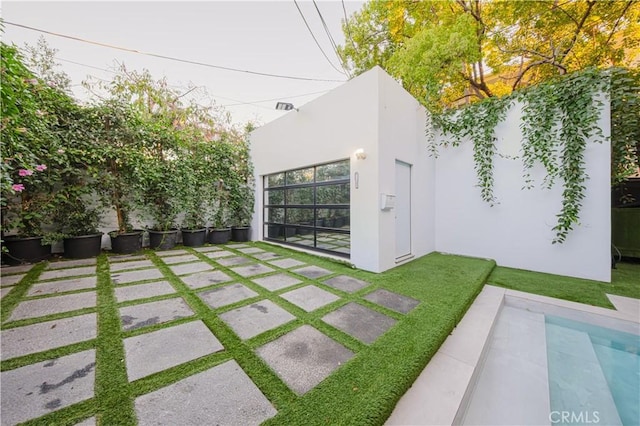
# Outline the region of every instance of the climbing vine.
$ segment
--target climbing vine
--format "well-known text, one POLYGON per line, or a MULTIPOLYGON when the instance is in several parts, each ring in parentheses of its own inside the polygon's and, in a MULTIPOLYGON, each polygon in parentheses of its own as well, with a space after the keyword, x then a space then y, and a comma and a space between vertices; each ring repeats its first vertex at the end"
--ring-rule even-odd
POLYGON ((596 143, 602 143, 606 137, 596 123, 603 105, 600 93, 609 94, 611 103, 612 184, 619 182, 631 174, 639 166, 638 153, 640 134, 640 97, 638 89, 638 73, 622 69, 613 69, 605 71, 587 69, 582 71, 558 78, 514 93, 504 98, 491 98, 455 111, 448 111, 430 118, 433 124, 450 137, 450 141, 437 142, 435 138, 430 138, 429 151, 437 156, 437 147, 457 146, 466 138, 473 143, 474 163, 482 199, 492 205, 497 202, 493 192, 493 158, 497 155, 495 129, 512 103, 516 101, 522 104, 522 116, 520 126, 523 137, 520 158, 523 164, 524 187, 530 189, 535 185, 529 171, 539 162, 547 171, 542 186, 550 189, 558 178, 563 182, 562 209, 557 215, 557 222, 553 229, 556 233, 553 243, 563 243, 579 219, 588 177, 585 170, 584 155, 588 140, 592 138, 596 143))

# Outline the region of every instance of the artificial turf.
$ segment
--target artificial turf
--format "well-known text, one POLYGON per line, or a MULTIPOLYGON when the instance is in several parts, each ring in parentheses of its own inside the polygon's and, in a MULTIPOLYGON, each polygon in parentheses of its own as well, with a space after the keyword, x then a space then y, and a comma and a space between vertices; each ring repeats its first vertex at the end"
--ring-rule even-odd
MULTIPOLYGON (((125 306, 170 298, 177 295, 156 296, 147 299, 117 303, 110 278, 108 255, 102 254, 97 261, 97 307, 34 319, 2 323, 2 329, 83 313, 97 312, 98 332, 96 339, 19 357, 2 362, 1 370, 6 371, 36 362, 88 349, 96 349, 96 377, 94 398, 50 413, 25 424, 75 424, 93 415, 100 425, 136 425, 134 402, 137 396, 148 393, 234 358, 279 412, 265 423, 272 425, 349 424, 382 424, 390 414, 397 401, 410 386, 464 314, 480 290, 495 265, 493 261, 433 253, 381 274, 376 274, 354 269, 348 264, 262 243, 254 243, 250 245, 331 270, 337 275, 348 275, 373 284, 352 294, 342 293, 320 281, 304 280, 298 287, 312 283, 340 296, 340 300, 312 312, 306 312, 282 298, 278 294, 297 288, 293 286, 276 292, 270 292, 222 265, 215 266, 259 295, 254 299, 268 299, 293 313, 297 319, 280 327, 243 341, 219 318, 219 314, 253 301, 249 299, 213 310, 198 297, 198 291, 187 287, 153 251, 145 250, 146 258, 151 260, 194 312, 195 316, 136 330, 125 331, 121 329, 118 309, 125 306), (312 390, 301 396, 292 392, 255 352, 258 347, 302 325, 309 324, 354 352, 355 356, 312 390), (194 320, 202 320, 223 344, 225 350, 151 375, 128 383, 124 359, 123 339, 128 337, 194 320), (372 344, 367 345, 323 322, 321 316, 351 302, 356 302, 399 320, 394 326, 372 344), (361 298, 379 287, 420 300, 420 304, 407 315, 397 313, 361 298)), ((2 319, 6 321, 12 310, 24 297, 47 265, 42 264, 34 267, 2 301, 2 319)), ((185 248, 201 260, 213 264, 213 260, 194 250, 185 248)), ((224 247, 238 255, 243 253, 224 247)))
POLYGON ((640 299, 640 263, 630 261, 616 264, 616 269, 612 269, 612 281, 609 283, 529 271, 497 266, 486 281, 490 284, 511 289, 598 306, 609 308, 614 308, 606 296, 606 293, 636 298, 640 299))

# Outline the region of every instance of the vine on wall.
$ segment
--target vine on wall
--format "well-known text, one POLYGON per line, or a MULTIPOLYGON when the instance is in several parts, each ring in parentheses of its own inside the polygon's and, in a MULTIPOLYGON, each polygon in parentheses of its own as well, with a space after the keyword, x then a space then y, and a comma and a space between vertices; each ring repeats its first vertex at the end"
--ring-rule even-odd
POLYGON ((497 124, 504 119, 507 110, 515 100, 522 103, 522 119, 520 125, 523 137, 520 157, 523 163, 524 188, 531 189, 534 185, 529 171, 539 162, 547 170, 542 186, 550 189, 558 178, 563 182, 562 209, 557 215, 557 222, 553 229, 556 233, 553 243, 562 243, 578 221, 585 193, 587 177, 584 164, 584 151, 590 137, 598 144, 604 140, 603 130, 596 126, 602 104, 599 93, 610 96, 612 125, 612 183, 617 183, 631 174, 639 164, 638 151, 640 136, 640 94, 638 89, 639 73, 623 69, 613 69, 605 71, 586 69, 512 94, 502 98, 490 98, 462 109, 432 116, 431 121, 447 135, 451 136, 451 140, 438 142, 430 138, 429 151, 436 156, 438 147, 457 146, 467 137, 473 144, 475 169, 482 199, 492 205, 497 202, 494 194, 493 159, 497 153, 495 131, 497 124))

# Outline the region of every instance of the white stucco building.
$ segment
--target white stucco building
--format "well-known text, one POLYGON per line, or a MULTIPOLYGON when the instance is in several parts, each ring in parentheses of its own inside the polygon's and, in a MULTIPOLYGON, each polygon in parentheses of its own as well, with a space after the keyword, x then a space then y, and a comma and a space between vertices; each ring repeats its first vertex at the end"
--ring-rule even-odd
MULTIPOLYGON (((471 143, 442 150, 438 158, 429 157, 425 133, 426 117, 424 108, 392 78, 380 68, 376 67, 309 103, 254 131, 251 138, 251 152, 256 181, 256 205, 252 239, 274 241, 345 257, 359 269, 381 272, 420 256, 436 251, 495 259, 499 265, 610 282, 609 144, 588 144, 585 159, 589 177, 580 223, 563 244, 552 244, 556 214, 560 211, 562 188, 559 183, 551 189, 522 190, 523 182, 521 161, 495 158, 495 194, 500 203, 492 207, 482 201, 476 183, 471 143)), ((496 130, 499 152, 517 156, 521 138, 519 126, 520 108, 516 104, 496 130)), ((610 135, 607 103, 599 124, 606 136, 610 135)), ((534 168, 532 176, 542 180, 544 170, 534 168)))

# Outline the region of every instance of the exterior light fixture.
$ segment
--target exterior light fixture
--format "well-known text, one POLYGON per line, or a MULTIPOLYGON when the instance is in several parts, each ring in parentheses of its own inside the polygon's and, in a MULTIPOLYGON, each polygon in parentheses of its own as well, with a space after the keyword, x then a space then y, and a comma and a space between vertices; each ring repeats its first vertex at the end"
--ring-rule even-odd
POLYGON ((356 159, 361 160, 363 160, 367 158, 367 156, 363 149, 361 147, 359 150, 358 148, 355 152, 356 159))
POLYGON ((292 103, 281 102, 277 102, 275 109, 278 110, 288 111, 294 109, 297 111, 297 110, 292 103))

